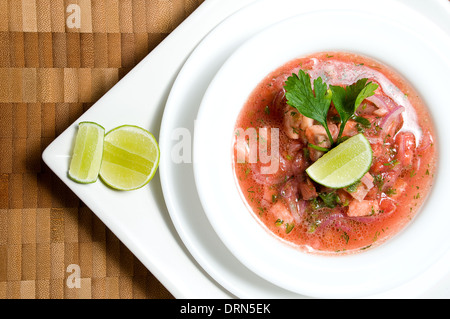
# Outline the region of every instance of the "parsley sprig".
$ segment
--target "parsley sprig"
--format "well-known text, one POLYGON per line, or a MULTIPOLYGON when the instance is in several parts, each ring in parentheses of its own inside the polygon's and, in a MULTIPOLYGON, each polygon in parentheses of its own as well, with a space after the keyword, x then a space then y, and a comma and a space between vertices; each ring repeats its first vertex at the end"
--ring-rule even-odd
POLYGON ((311 86, 311 80, 309 74, 306 74, 303 70, 299 70, 299 75, 293 74, 287 79, 284 86, 286 93, 287 103, 297 109, 301 114, 318 122, 324 127, 327 133, 329 139, 333 144, 333 139, 327 124, 327 117, 331 102, 332 91, 327 88, 327 84, 323 82, 320 77, 314 80, 314 93, 311 86))
POLYGON ((356 116, 355 112, 363 100, 373 95, 378 86, 377 84, 371 82, 367 83, 368 79, 360 79, 355 83, 346 87, 334 86, 327 87, 327 84, 319 77, 313 81, 314 89, 312 88, 310 75, 300 69, 298 75, 294 73, 286 80, 284 88, 286 92, 287 103, 298 110, 302 115, 315 120, 322 125, 325 129, 332 146, 341 140, 346 123, 351 119, 365 123, 367 120, 361 117, 356 116), (336 141, 334 141, 328 127, 327 118, 332 101, 340 117, 341 124, 339 134, 336 141))

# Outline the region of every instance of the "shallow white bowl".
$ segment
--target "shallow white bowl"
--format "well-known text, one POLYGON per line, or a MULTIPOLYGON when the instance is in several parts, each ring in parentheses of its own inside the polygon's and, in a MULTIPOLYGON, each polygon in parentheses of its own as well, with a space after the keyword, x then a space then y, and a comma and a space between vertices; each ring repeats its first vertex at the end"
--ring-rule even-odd
POLYGON ((446 34, 426 24, 417 30, 379 16, 355 11, 327 11, 323 10, 295 17, 267 28, 240 47, 226 62, 212 81, 202 101, 195 126, 193 155, 195 180, 202 206, 215 231, 231 252, 246 266, 260 276, 271 282, 291 291, 313 297, 362 297, 382 292, 400 286, 426 270, 450 248, 450 241, 447 236, 450 225, 450 210, 444 200, 450 191, 444 182, 450 179, 449 160, 449 148, 440 142, 450 139, 450 130, 445 130, 450 114, 450 110, 447 106, 447 88, 450 63, 446 53, 450 52, 450 41, 446 34), (268 233, 252 215, 241 198, 232 167, 231 147, 235 122, 240 111, 251 92, 266 75, 289 60, 318 51, 350 51, 371 57, 393 67, 417 89, 429 107, 437 128, 439 152, 439 165, 434 187, 424 207, 406 229, 383 245, 360 254, 340 257, 326 257, 303 253, 287 245, 268 233))

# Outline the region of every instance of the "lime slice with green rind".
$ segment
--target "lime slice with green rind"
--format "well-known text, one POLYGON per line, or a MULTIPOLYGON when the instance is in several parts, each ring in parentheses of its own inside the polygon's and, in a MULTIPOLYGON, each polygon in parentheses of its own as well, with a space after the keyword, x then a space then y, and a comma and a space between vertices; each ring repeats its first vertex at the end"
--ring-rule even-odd
POLYGON ((107 185, 118 190, 132 190, 140 188, 147 184, 153 178, 159 164, 160 152, 157 141, 151 133, 140 127, 132 125, 123 125, 108 132, 105 136, 103 150, 103 158, 100 170, 100 176, 107 185))
POLYGON ((373 157, 371 145, 365 136, 361 133, 350 138, 333 149, 326 153, 307 169, 306 173, 316 182, 327 187, 336 189, 350 186, 360 180, 369 170, 371 166, 373 157))
POLYGON ((103 148, 103 142, 105 134, 105 129, 99 124, 92 122, 79 122, 78 131, 75 139, 75 143, 69 169, 68 176, 73 180, 79 183, 87 184, 89 183, 93 183, 97 180, 102 160, 103 148))

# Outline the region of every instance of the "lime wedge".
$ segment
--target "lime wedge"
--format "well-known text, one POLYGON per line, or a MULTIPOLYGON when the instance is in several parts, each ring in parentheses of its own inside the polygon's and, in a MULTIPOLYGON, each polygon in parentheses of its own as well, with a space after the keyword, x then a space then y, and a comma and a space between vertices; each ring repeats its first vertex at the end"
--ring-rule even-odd
POLYGON ((350 138, 325 154, 306 170, 307 174, 315 181, 320 184, 330 188, 340 188, 347 187, 357 182, 367 173, 371 166, 372 162, 372 149, 370 144, 364 135, 361 133, 350 138))
POLYGON ((102 160, 103 146, 103 141, 105 134, 105 129, 99 124, 92 122, 81 122, 79 124, 78 131, 76 136, 74 149, 70 164, 68 175, 71 179, 77 182, 86 184, 95 182, 97 180, 102 160))
POLYGON ((125 125, 114 129, 107 133, 105 137, 103 151, 103 158, 100 172, 100 176, 107 185, 118 190, 131 190, 140 188, 147 184, 153 177, 157 169, 159 163, 160 153, 158 144, 153 135, 143 128, 131 125, 125 125))

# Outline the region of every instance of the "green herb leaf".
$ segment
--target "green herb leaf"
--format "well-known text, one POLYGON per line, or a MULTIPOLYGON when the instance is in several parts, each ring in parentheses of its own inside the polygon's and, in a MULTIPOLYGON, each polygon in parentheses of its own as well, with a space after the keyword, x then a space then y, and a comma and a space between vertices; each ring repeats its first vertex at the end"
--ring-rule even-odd
POLYGON ((369 120, 363 117, 359 116, 353 116, 352 119, 366 128, 370 128, 371 126, 371 124, 369 120))
POLYGON ((381 191, 383 187, 384 183, 384 179, 382 175, 380 174, 381 175, 376 175, 372 176, 374 177, 374 183, 378 188, 381 191))
POLYGON ((396 195, 397 194, 396 189, 390 188, 387 190, 386 191, 386 195, 390 197, 393 195, 396 195))
POLYGON ((393 166, 393 167, 397 165, 398 163, 399 165, 399 163, 398 159, 392 159, 394 160, 389 161, 391 162, 383 163, 384 166, 393 166))
POLYGON ((286 223, 286 228, 285 230, 286 234, 289 234, 293 229, 295 225, 294 223, 286 223))
POLYGON ((327 152, 330 150, 327 148, 319 147, 319 146, 309 143, 308 142, 308 146, 316 150, 323 152, 327 152))
POLYGON ((357 109, 363 100, 373 95, 375 90, 379 87, 377 84, 371 82, 367 83, 368 79, 364 78, 359 80, 355 83, 346 87, 346 88, 338 86, 330 86, 330 90, 332 91, 332 100, 336 109, 340 116, 341 125, 340 130, 338 137, 338 141, 342 135, 345 125, 349 119, 353 117, 357 109))
POLYGON ((311 84, 311 80, 310 75, 301 70, 300 69, 298 75, 293 74, 286 80, 284 88, 286 91, 287 104, 297 109, 301 114, 318 122, 325 128, 329 139, 332 144, 334 143, 333 139, 327 125, 327 117, 331 102, 331 91, 329 91, 325 82, 323 82, 321 77, 314 80, 314 93, 311 84))
POLYGON ((350 238, 348 234, 344 231, 343 230, 343 234, 341 236, 345 241, 347 245, 348 243, 350 238))
POLYGON ((346 189, 349 193, 353 193, 357 191, 358 187, 361 182, 359 181, 358 181, 353 184, 347 187, 346 189))
POLYGON ((276 203, 277 201, 278 196, 274 194, 272 196, 272 203, 276 203))
POLYGON ((334 208, 339 205, 341 201, 340 200, 339 196, 334 192, 329 192, 331 193, 320 193, 319 196, 322 200, 325 206, 329 208, 334 208))

